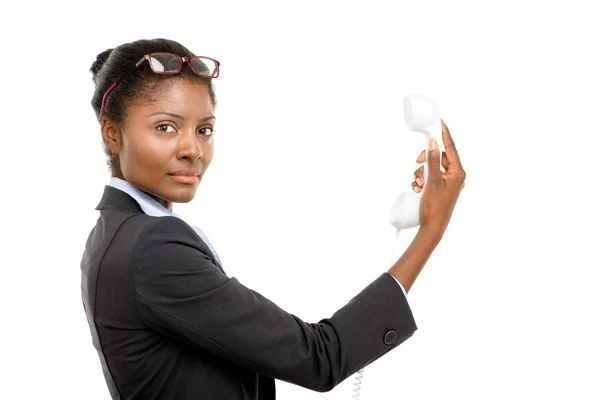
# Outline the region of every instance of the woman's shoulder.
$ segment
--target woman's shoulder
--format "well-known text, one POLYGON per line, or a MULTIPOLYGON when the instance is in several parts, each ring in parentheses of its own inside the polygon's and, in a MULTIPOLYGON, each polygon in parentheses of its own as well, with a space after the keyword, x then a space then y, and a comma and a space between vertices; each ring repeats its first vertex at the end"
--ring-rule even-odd
POLYGON ((153 216, 144 213, 131 216, 124 221, 120 229, 121 233, 135 242, 153 240, 169 240, 174 237, 194 235, 193 230, 188 224, 179 218, 174 216, 153 216))

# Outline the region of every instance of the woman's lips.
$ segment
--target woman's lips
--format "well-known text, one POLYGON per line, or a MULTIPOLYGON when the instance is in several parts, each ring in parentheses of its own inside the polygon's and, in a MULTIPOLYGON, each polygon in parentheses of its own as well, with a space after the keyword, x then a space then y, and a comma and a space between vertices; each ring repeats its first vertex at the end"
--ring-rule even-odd
POLYGON ((180 175, 169 175, 176 181, 182 183, 189 184, 193 184, 199 182, 199 178, 198 176, 180 175))
POLYGON ((199 182, 199 176, 201 173, 201 169, 194 169, 190 168, 188 169, 183 169, 175 171, 169 174, 175 181, 182 183, 189 184, 193 184, 199 182))

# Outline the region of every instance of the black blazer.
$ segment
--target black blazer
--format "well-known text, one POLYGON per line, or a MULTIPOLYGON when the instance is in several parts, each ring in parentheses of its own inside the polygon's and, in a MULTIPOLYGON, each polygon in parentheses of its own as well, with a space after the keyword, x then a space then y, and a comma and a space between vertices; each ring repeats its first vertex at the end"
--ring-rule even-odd
POLYGON ((275 399, 275 378, 321 392, 328 391, 361 368, 377 359, 410 337, 417 328, 405 296, 392 276, 384 272, 332 316, 315 323, 308 323, 285 311, 269 300, 226 275, 207 245, 187 223, 176 217, 155 217, 145 214, 133 198, 120 190, 107 185, 99 205, 100 215, 88 238, 81 263, 81 287, 84 307, 92 336, 112 398, 122 400, 149 399, 275 399))

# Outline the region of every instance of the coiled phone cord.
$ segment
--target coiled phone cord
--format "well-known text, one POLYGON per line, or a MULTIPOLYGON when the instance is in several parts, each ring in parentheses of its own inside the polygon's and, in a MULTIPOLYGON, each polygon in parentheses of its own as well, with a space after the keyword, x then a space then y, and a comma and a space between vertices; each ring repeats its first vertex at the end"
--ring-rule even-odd
MULTIPOLYGON (((355 388, 352 390, 356 393, 352 396, 353 399, 358 400, 360 393, 361 386, 363 377, 364 367, 357 371, 355 378, 356 382, 354 384, 355 388)), ((392 248, 392 250, 390 256, 390 266, 392 263, 394 251, 397 241, 397 239, 401 231, 400 229, 397 229, 396 234, 396 239, 392 248)))
POLYGON ((355 387, 353 390, 356 393, 351 397, 356 400, 357 400, 360 395, 360 387, 362 383, 363 374, 364 368, 362 368, 357 372, 357 376, 355 378, 357 382, 354 383, 355 387))

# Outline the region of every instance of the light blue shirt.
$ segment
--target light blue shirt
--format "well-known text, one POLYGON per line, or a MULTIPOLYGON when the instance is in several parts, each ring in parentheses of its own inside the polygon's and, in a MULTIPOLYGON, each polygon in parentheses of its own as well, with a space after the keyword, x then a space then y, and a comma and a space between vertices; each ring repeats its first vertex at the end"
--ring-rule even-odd
MULTIPOLYGON (((115 177, 111 177, 109 185, 130 195, 138 203, 140 207, 147 215, 159 217, 164 216, 173 216, 182 219, 182 218, 139 189, 122 179, 115 177)), ((199 235, 209 247, 218 261, 222 265, 221 261, 212 245, 202 230, 199 227, 191 226, 199 235)), ((402 285, 396 278, 392 276, 400 286, 405 296, 407 293, 402 285)))

